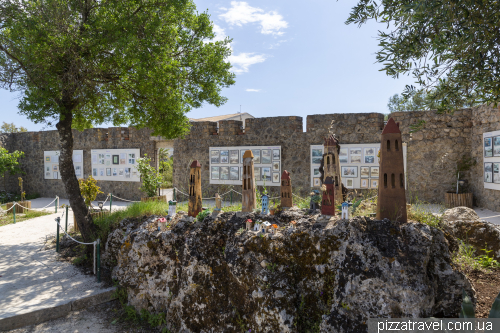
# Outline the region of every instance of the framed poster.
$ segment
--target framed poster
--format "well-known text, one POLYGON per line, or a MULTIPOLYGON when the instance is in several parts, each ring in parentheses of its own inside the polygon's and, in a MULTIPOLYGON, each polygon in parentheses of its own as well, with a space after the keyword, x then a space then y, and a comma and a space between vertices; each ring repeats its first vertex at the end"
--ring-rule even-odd
POLYGON ((314 187, 318 187, 321 186, 321 181, 319 177, 315 177, 317 178, 313 178, 313 183, 314 187))
POLYGON ((132 168, 135 164, 136 158, 140 156, 140 149, 133 148, 129 149, 92 149, 91 154, 92 156, 96 155, 97 159, 97 163, 91 163, 92 169, 96 168, 98 169, 98 173, 95 179, 102 181, 117 181, 140 182, 140 174, 136 173, 134 176, 131 172, 132 168))
POLYGON ((94 178, 97 177, 98 174, 97 169, 98 168, 93 168, 92 171, 92 175, 94 178))
POLYGON ((378 188, 378 179, 370 179, 370 188, 378 188))
POLYGON ((211 179, 216 180, 220 179, 219 178, 219 167, 217 166, 212 166, 211 169, 211 179))
POLYGON ((370 176, 370 167, 362 166, 360 168, 360 177, 363 178, 369 178, 370 176))
POLYGON ((262 152, 261 159, 261 163, 264 164, 271 164, 272 158, 271 153, 271 149, 263 149, 262 152))
POLYGON ((262 181, 271 181, 271 168, 269 167, 263 167, 261 168, 262 172, 262 176, 261 177, 262 181))
POLYGON ((486 138, 484 138, 484 156, 487 157, 493 157, 492 140, 491 136, 486 138))
POLYGON ((500 163, 493 163, 493 183, 498 184, 500 184, 500 163))
POLYGON ((370 167, 370 178, 378 178, 379 176, 379 168, 378 166, 376 167, 370 167))
POLYGON ((220 163, 225 163, 225 164, 229 163, 229 151, 227 150, 224 150, 220 151, 220 163))
POLYGON ((230 180, 239 180, 239 167, 232 167, 234 166, 230 167, 230 180))
MULTIPOLYGON (((211 159, 211 163, 214 164, 218 164, 220 163, 220 159, 219 150, 212 150, 210 153, 211 159)), ((218 174, 218 171, 217 172, 218 174)))
POLYGON ((273 149, 273 161, 279 161, 280 159, 280 149, 273 149))
POLYGON ((484 182, 487 183, 493 183, 493 163, 484 163, 484 182))
POLYGON ((239 150, 230 150, 230 163, 233 164, 239 164, 239 150))
MULTIPOLYGON (((42 161, 42 165, 44 172, 44 179, 61 179, 60 171, 59 164, 58 166, 59 161, 60 151, 44 151, 44 156, 42 161)), ((83 150, 74 150, 72 158, 76 177, 83 177, 83 150)))
POLYGON ((229 167, 220 167, 220 180, 229 180, 229 167))
POLYGON ((280 181, 279 173, 273 173, 272 178, 272 182, 275 183, 279 183, 280 181))
POLYGON ((315 167, 313 170, 313 176, 316 177, 320 177, 321 173, 320 175, 319 167, 315 167))
POLYGON ((369 186, 369 179, 361 179, 360 186, 362 188, 368 188, 369 186))
POLYGON ((242 185, 243 163, 243 157, 246 151, 250 150, 253 155, 255 184, 258 186, 263 186, 265 181, 265 186, 280 186, 282 166, 281 158, 282 154, 281 150, 281 146, 228 146, 224 147, 209 147, 209 167, 210 173, 209 184, 242 185), (278 174, 279 177, 277 182, 274 173, 278 174))
POLYGON ((341 148, 339 151, 339 163, 348 163, 348 148, 341 148))
POLYGON ((360 148, 350 148, 349 155, 350 153, 350 163, 361 163, 361 155, 362 149, 360 148))
POLYGON ((346 187, 349 188, 353 188, 354 186, 353 179, 346 179, 346 187))
POLYGON ((356 166, 348 166, 346 167, 342 166, 341 169, 341 177, 356 178, 358 177, 358 167, 356 166))
POLYGON ((497 137, 493 137, 493 156, 500 156, 500 136, 495 136, 497 137))

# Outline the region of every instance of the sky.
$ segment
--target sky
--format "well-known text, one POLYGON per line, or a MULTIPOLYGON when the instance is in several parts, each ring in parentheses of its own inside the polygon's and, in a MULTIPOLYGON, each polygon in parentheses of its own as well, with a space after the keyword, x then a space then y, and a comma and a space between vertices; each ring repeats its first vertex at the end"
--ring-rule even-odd
MULTIPOLYGON (((219 1, 195 0, 199 12, 209 12, 218 40, 228 36, 233 39, 231 46, 233 52, 229 59, 233 66, 232 70, 236 75, 236 83, 221 92, 229 100, 220 107, 207 104, 188 113, 188 118, 199 118, 236 113, 240 111, 249 113, 255 117, 288 116, 302 116, 306 120, 307 115, 333 113, 366 113, 371 112, 388 113, 387 104, 389 97, 404 90, 405 85, 414 83, 413 78, 406 76, 394 79, 381 72, 382 65, 376 62, 375 53, 378 49, 377 31, 387 28, 382 24, 371 22, 360 27, 344 23, 356 1, 310 0, 305 2, 278 0, 219 1)), ((17 113, 18 94, 0 90, 1 112, 0 121, 13 122, 18 126, 24 126, 30 131, 56 129, 42 124, 35 124, 17 113)), ((113 126, 105 124, 98 127, 113 126)))

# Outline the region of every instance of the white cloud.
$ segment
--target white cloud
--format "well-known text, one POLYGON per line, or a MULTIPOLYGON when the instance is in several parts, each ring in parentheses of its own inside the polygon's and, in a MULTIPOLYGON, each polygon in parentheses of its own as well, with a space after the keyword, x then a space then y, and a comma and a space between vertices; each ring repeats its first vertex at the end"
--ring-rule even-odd
POLYGON ((221 27, 218 25, 214 23, 213 30, 213 31, 215 34, 215 38, 212 40, 213 42, 222 41, 225 39, 226 35, 225 30, 221 27))
POLYGON ((262 9, 250 6, 245 2, 231 1, 231 8, 228 9, 224 8, 220 8, 223 10, 227 10, 226 13, 219 15, 219 17, 225 20, 228 24, 233 25, 242 26, 243 24, 254 23, 260 23, 261 27, 261 33, 266 34, 281 35, 285 33, 279 30, 287 28, 288 24, 281 15, 274 11, 270 11, 266 13, 262 9))
POLYGON ((258 92, 262 89, 246 89, 247 92, 258 92))
POLYGON ((227 58, 233 67, 232 69, 234 73, 239 74, 244 73, 249 71, 249 67, 252 65, 263 62, 265 61, 266 57, 265 55, 259 54, 254 55, 254 53, 241 53, 237 55, 232 55, 227 58))

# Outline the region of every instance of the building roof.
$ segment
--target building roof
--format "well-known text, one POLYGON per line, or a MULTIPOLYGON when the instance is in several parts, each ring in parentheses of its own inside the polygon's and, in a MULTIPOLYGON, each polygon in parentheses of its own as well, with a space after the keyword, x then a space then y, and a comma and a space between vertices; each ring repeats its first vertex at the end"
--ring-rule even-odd
POLYGON ((250 116, 251 118, 255 118, 254 117, 247 113, 234 113, 236 114, 231 114, 218 116, 201 118, 196 119, 192 118, 190 118, 190 121, 197 121, 195 122, 204 121, 216 122, 220 121, 241 116, 246 115, 250 116))
POLYGON ((201 165, 198 160, 194 160, 191 165, 190 167, 193 168, 201 168, 201 165))
POLYGON ((284 170, 282 174, 281 179, 290 179, 290 175, 288 171, 286 170, 284 170))
POLYGON ((393 118, 390 118, 387 123, 383 130, 382 134, 395 133, 401 133, 401 132, 399 128, 399 124, 396 123, 393 118))
POLYGON ((254 158, 254 156, 251 150, 246 150, 243 156, 244 159, 249 158, 254 158))
POLYGON ((326 136, 324 140, 324 146, 337 146, 339 142, 337 138, 332 134, 330 134, 326 136))

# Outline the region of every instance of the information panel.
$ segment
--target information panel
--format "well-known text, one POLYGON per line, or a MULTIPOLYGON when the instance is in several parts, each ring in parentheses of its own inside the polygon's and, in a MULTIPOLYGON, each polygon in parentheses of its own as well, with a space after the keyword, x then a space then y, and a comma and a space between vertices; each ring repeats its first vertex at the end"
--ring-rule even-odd
POLYGON ((91 165, 93 178, 97 180, 112 181, 140 182, 140 175, 136 168, 137 164, 137 160, 140 156, 140 149, 91 149, 91 165))
MULTIPOLYGON (((379 173, 380 172, 378 155, 380 148, 380 143, 364 143, 362 144, 341 144, 341 148, 339 154, 339 159, 341 171, 341 176, 342 182, 346 188, 353 189, 378 189, 379 173)), ((311 159, 311 187, 319 187, 321 184, 321 176, 319 170, 324 149, 324 145, 311 145, 310 157, 311 159)), ((407 145, 403 142, 403 149, 404 167, 406 172, 406 155, 407 145)))
POLYGON ((484 188, 496 190, 500 190, 500 131, 496 131, 490 132, 483 133, 483 152, 484 160, 483 171, 484 169, 483 178, 484 188))
MULTIPOLYGON (((44 179, 61 179, 59 167, 59 163, 60 151, 44 151, 44 179)), ((76 175, 77 179, 83 177, 83 150, 74 150, 72 157, 76 175)))
POLYGON ((209 147, 210 169, 210 184, 227 184, 242 185, 243 157, 246 150, 252 150, 254 158, 254 169, 256 185, 276 186, 280 186, 281 174, 282 170, 281 163, 281 146, 237 146, 233 147, 209 147))

